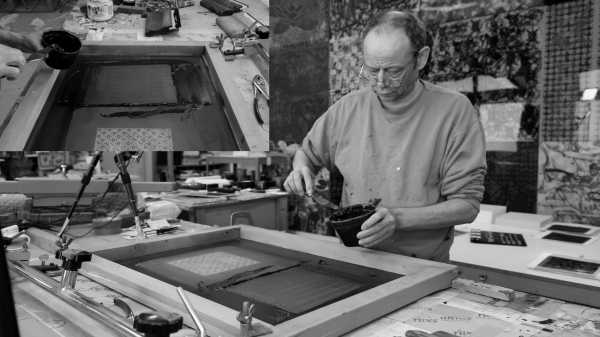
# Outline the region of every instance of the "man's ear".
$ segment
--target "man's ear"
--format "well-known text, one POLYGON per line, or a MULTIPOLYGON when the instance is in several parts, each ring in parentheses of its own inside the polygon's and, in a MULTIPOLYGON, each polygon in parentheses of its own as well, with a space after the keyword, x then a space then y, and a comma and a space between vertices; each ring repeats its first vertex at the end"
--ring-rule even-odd
POLYGON ((418 70, 422 70, 426 65, 428 60, 431 49, 427 46, 424 46, 417 54, 417 64, 418 70))

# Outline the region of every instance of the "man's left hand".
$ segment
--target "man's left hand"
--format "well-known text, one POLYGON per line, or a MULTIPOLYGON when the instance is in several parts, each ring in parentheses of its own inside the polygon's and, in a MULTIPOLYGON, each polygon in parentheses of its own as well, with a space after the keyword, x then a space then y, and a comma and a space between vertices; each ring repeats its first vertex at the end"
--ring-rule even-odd
POLYGON ((377 209, 377 211, 362 224, 361 231, 356 235, 359 240, 359 245, 369 248, 374 246, 382 242, 393 235, 396 229, 396 221, 394 217, 387 208, 382 207, 377 209))

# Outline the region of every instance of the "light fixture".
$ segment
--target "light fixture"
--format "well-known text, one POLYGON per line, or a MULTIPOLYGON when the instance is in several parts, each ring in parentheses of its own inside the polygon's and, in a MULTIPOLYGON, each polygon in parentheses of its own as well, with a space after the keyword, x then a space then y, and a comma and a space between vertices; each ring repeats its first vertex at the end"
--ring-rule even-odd
POLYGON ((591 101, 596 99, 598 91, 598 88, 588 88, 584 89, 581 99, 583 101, 591 101))

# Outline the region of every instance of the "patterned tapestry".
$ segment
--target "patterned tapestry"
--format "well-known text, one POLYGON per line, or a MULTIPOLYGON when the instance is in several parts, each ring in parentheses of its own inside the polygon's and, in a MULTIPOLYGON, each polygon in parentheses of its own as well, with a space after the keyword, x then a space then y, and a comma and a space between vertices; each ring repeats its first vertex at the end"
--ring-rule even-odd
POLYGON ((579 0, 566 2, 547 7, 547 33, 544 70, 544 102, 542 114, 542 141, 572 141, 579 126, 575 117, 577 103, 581 96, 579 85, 579 77, 581 72, 589 71, 593 68, 591 50, 592 41, 593 0, 579 0))
POLYGON ((538 214, 552 214, 556 220, 566 222, 600 225, 600 146, 587 142, 575 142, 571 143, 561 142, 544 142, 540 148, 539 168, 538 205, 538 214))

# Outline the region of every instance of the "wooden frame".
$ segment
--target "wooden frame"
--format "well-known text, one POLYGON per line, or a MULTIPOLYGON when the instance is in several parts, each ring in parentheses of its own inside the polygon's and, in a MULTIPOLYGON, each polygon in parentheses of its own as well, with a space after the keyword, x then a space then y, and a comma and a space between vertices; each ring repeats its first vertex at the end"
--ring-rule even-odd
MULTIPOLYGON (((401 274, 404 276, 312 311, 277 325, 270 325, 255 318, 256 323, 273 331, 268 336, 340 336, 364 324, 432 293, 449 287, 452 281, 458 274, 455 266, 362 248, 347 248, 340 244, 337 239, 311 234, 292 234, 248 226, 234 226, 212 229, 165 239, 128 242, 116 240, 103 242, 104 247, 86 245, 79 247, 94 251, 103 250, 102 255, 111 259, 120 256, 136 256, 188 247, 198 247, 231 240, 244 239, 336 260, 401 274)), ((92 262, 84 265, 82 273, 95 281, 156 309, 180 312, 188 325, 192 323, 178 297, 174 286, 145 275, 102 257, 94 255, 92 262)), ((236 319, 237 311, 188 292, 188 297, 200 316, 201 320, 207 324, 208 333, 212 335, 239 336, 239 324, 236 319)), ((36 245, 42 246, 34 239, 36 245)), ((86 240, 78 243, 85 244, 86 240)))
MULTIPOLYGON (((246 102, 233 79, 242 75, 242 71, 260 72, 248 57, 239 57, 233 62, 225 62, 223 55, 216 49, 209 48, 203 42, 178 42, 164 41, 159 44, 155 42, 105 41, 84 41, 82 49, 79 55, 80 60, 98 59, 116 57, 150 58, 155 57, 203 57, 207 64, 214 84, 225 100, 225 113, 239 150, 267 151, 269 147, 269 132, 261 127, 254 118, 252 102, 246 102)), ((57 88, 63 72, 51 69, 41 62, 34 62, 28 65, 25 76, 16 83, 9 85, 10 97, 3 97, 2 102, 8 101, 0 107, 0 150, 21 151, 31 146, 34 137, 41 132, 38 122, 43 119, 48 109, 46 102, 57 94, 57 88), (23 96, 21 103, 16 105, 19 100, 23 96)))
MULTIPOLYGON (((22 178, 21 180, 13 181, 4 181, 0 182, 0 194, 7 193, 17 193, 29 195, 67 195, 74 196, 78 193, 81 183, 79 180, 62 180, 43 178, 22 178)), ((133 181, 132 185, 134 192, 164 192, 173 191, 177 185, 173 182, 139 182, 133 181)), ((104 193, 110 181, 92 180, 86 188, 85 194, 95 194, 104 193)), ((121 182, 117 180, 117 185, 121 182)))

